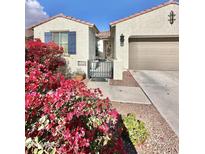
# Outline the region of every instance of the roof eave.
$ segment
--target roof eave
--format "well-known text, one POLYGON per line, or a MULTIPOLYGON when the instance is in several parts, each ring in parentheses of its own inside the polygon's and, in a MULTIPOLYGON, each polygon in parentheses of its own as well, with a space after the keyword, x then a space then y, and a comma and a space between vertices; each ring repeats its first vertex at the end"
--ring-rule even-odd
POLYGON ((143 11, 139 12, 124 18, 114 21, 110 23, 110 27, 113 27, 117 24, 121 22, 126 21, 135 17, 145 14, 160 8, 168 5, 173 4, 179 5, 179 3, 175 1, 168 1, 170 2, 166 2, 159 5, 143 11))
POLYGON ((100 32, 96 25, 94 24, 91 26, 89 26, 95 29, 98 34, 100 32))
POLYGON ((55 16, 53 16, 38 23, 30 26, 25 29, 32 29, 40 25, 50 21, 56 18, 60 17, 74 21, 82 24, 88 25, 90 27, 95 27, 98 32, 97 26, 96 28, 95 24, 90 23, 86 21, 83 21, 79 19, 73 18, 75 17, 65 16, 65 15, 61 13, 62 14, 59 14, 55 16))

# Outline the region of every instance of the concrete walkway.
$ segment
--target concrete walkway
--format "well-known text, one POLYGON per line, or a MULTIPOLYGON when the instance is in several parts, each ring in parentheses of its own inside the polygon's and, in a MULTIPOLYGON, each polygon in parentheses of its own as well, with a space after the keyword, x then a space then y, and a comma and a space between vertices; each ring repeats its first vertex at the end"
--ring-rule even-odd
POLYGON ((138 83, 149 98, 161 114, 169 124, 175 132, 178 136, 179 134, 179 104, 178 99, 179 95, 178 84, 178 80, 179 76, 178 75, 178 71, 130 71, 133 76, 138 83))
POLYGON ((87 84, 88 88, 100 88, 102 90, 104 97, 109 97, 110 100, 113 101, 125 103, 130 103, 147 104, 151 104, 150 102, 146 96, 143 92, 139 87, 131 87, 119 86, 115 86, 109 85, 109 83, 108 82, 90 81, 87 84))

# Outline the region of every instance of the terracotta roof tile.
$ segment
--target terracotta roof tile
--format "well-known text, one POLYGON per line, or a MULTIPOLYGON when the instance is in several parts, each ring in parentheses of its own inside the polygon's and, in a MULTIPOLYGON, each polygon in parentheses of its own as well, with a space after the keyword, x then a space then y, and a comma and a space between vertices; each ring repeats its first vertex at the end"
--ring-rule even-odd
POLYGON ((83 20, 77 19, 73 17, 69 16, 65 16, 64 14, 59 14, 55 16, 53 16, 38 23, 30 26, 26 29, 31 29, 35 27, 45 23, 58 17, 66 18, 67 19, 78 22, 84 24, 85 24, 91 27, 95 27, 97 30, 98 31, 97 27, 95 26, 96 25, 89 22, 83 20))
POLYGON ((109 38, 110 36, 110 31, 103 31, 105 32, 100 32, 97 34, 95 35, 98 37, 102 39, 105 38, 109 38))
POLYGON ((111 26, 117 25, 116 24, 130 19, 141 15, 155 10, 168 5, 171 4, 175 4, 179 5, 179 3, 178 2, 174 0, 169 0, 171 1, 166 2, 152 8, 145 10, 142 11, 134 14, 130 16, 117 20, 110 23, 110 27, 111 26))

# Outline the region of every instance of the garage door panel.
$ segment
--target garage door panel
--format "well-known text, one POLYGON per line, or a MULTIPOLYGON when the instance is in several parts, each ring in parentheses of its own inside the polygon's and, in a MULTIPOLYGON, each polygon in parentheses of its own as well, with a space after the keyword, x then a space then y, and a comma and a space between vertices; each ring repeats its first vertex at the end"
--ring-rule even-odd
POLYGON ((149 38, 147 43, 144 39, 142 42, 135 41, 131 41, 129 44, 129 67, 130 69, 149 70, 178 70, 178 59, 179 61, 178 54, 178 42, 175 41, 178 39, 173 39, 172 38, 170 42, 165 42, 170 39, 165 39, 166 41, 163 41, 163 39, 158 40, 160 41, 156 41, 150 40, 153 42, 149 42, 149 38))

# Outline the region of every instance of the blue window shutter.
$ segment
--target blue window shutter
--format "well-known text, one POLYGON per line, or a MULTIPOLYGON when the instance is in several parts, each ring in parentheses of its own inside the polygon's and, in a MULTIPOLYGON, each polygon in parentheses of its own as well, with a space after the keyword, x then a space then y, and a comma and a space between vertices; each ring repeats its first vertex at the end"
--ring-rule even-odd
POLYGON ((52 33, 50 32, 46 32, 44 33, 45 39, 45 43, 50 42, 48 41, 52 41, 52 33))
POLYGON ((68 53, 71 54, 76 54, 76 32, 68 32, 68 53))

